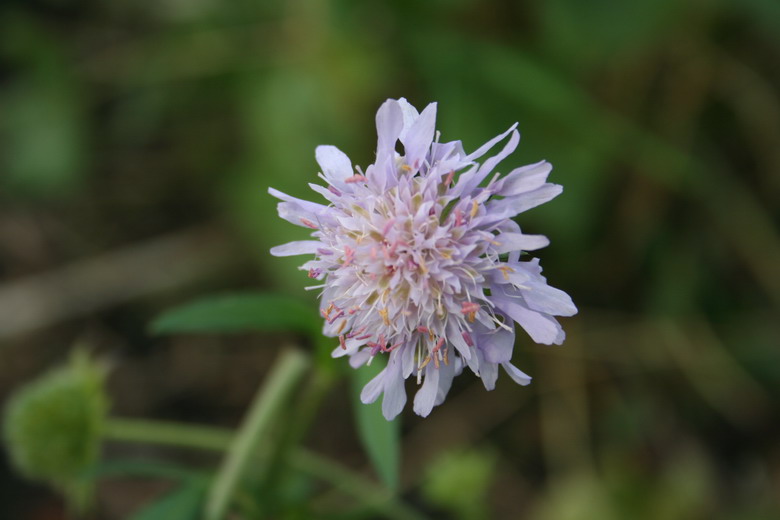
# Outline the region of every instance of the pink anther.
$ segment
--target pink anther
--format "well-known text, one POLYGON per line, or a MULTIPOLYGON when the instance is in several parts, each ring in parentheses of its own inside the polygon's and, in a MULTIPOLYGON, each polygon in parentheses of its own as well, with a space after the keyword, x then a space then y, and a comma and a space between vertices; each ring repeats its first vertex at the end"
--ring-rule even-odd
POLYGON ((365 176, 358 174, 356 174, 352 176, 345 179, 344 178, 344 182, 349 183, 366 182, 366 179, 367 180, 365 176))
POLYGON ((303 225, 312 229, 318 229, 318 226, 314 223, 308 219, 304 218, 299 219, 303 225))

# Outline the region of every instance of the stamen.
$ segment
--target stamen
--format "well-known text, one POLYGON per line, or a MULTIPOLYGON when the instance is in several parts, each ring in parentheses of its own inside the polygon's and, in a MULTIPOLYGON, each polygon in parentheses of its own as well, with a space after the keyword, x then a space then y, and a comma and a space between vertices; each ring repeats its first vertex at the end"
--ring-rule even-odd
POLYGON ((458 208, 457 210, 456 208, 454 212, 455 216, 455 226, 461 226, 463 223, 463 218, 462 211, 458 208))
POLYGON ((340 334, 343 331, 347 324, 347 320, 345 319, 344 319, 339 326, 336 331, 336 334, 340 334))
POLYGON ((317 225, 308 219, 304 218, 299 219, 303 225, 312 229, 319 229, 317 225))
POLYGON ((354 255, 355 251, 351 248, 349 246, 345 246, 344 249, 344 260, 342 264, 343 267, 346 267, 350 265, 354 259, 354 255))
POLYGON ((480 305, 474 302, 462 302, 461 307, 461 311, 464 315, 476 312, 480 309, 480 305))
POLYGON ((470 212, 470 216, 472 219, 477 215, 479 207, 477 200, 473 200, 472 203, 472 207, 470 212))
POLYGON ((347 349, 345 341, 345 337, 342 335, 340 335, 339 338, 340 345, 343 350, 345 350, 347 349))
POLYGON ((395 218, 390 218, 392 219, 387 220, 383 228, 382 233, 383 236, 386 236, 394 224, 395 222, 395 218))
POLYGON ((391 325, 388 315, 388 313, 387 309, 379 309, 378 312, 382 318, 384 325, 389 326, 391 325))
POLYGON ((344 182, 349 183, 366 182, 367 180, 365 176, 360 174, 356 174, 352 176, 345 179, 344 178, 344 182))
POLYGON ((328 185, 328 190, 332 192, 334 195, 338 196, 342 196, 342 194, 338 189, 331 185, 328 185))

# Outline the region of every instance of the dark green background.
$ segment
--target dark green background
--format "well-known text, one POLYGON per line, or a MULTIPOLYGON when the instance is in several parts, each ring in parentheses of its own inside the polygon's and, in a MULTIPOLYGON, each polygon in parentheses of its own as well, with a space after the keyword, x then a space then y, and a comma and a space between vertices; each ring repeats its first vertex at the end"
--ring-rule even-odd
MULTIPOLYGON (((314 303, 294 259, 271 259, 267 248, 306 233, 277 218, 267 186, 315 200, 306 183, 316 181, 315 145, 335 144, 363 167, 373 161, 375 111, 385 98, 404 96, 419 107, 437 100, 443 140, 462 139, 468 151, 519 121, 521 147, 498 171, 547 158, 554 166, 550 181, 564 185, 564 195, 518 219, 526 231, 549 235, 553 245, 539 253, 549 281, 570 293, 582 312, 564 323, 570 337, 563 348, 536 346, 521 334, 514 361, 536 379, 525 389, 502 377, 495 392, 487 395, 469 373, 460 378, 449 401, 425 421, 404 416, 404 495, 425 510, 445 512, 418 490, 430 458, 453 448, 474 447, 497 455, 486 507, 497 518, 582 519, 599 518, 771 519, 780 513, 780 411, 775 403, 780 393, 780 237, 780 4, 774 0, 725 1, 620 0, 520 2, 500 1, 268 1, 166 0, 156 1, 3 1, 0 10, 0 313, 35 304, 40 317, 24 331, 0 330, 0 396, 64 357, 75 340, 85 341, 117 362, 112 387, 116 412, 234 424, 278 345, 295 337, 158 340, 143 333, 148 320, 166 307, 209 292, 248 289, 283 291, 314 303), (145 248, 172 272, 195 272, 171 284, 155 283, 135 294, 104 284, 93 265, 116 269, 109 254, 145 248), (70 264, 84 264, 91 285, 59 286, 70 264), (189 249, 167 257, 157 238, 187 236, 189 249), (52 275, 33 286, 43 300, 22 300, 37 275, 52 275), (49 299, 66 302, 64 314, 47 312, 49 299)), ((355 439, 345 386, 334 392, 308 442, 356 467, 365 463, 355 439)), ((0 483, 0 504, 15 518, 59 518, 57 499, 5 472, 0 483)), ((102 518, 120 518, 156 494, 114 485, 99 493, 102 518)), ((127 281, 144 287, 156 270, 131 258, 127 281)))

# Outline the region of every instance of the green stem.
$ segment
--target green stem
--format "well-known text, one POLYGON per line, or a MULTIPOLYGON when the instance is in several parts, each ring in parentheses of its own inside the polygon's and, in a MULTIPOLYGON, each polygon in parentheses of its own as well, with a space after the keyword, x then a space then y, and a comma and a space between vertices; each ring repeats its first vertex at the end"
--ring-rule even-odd
POLYGON ((161 444, 179 447, 203 449, 217 451, 225 451, 230 445, 234 437, 233 432, 224 428, 220 428, 163 421, 139 419, 110 418, 106 421, 103 431, 103 435, 106 440, 161 444))
MULTIPOLYGON (((383 487, 374 484, 363 476, 336 462, 302 448, 298 448, 290 454, 289 462, 292 468, 328 483, 338 490, 352 497, 365 506, 382 511, 387 517, 400 520, 425 518, 418 512, 397 499, 383 487)), ((108 440, 139 443, 159 444, 178 447, 201 449, 212 451, 225 451, 230 447, 235 437, 234 433, 229 429, 181 423, 134 419, 110 418, 104 430, 104 438, 108 440)), ((256 460, 257 453, 253 453, 251 459, 256 460)))
POLYGON ((361 502, 365 505, 383 512, 387 517, 402 520, 425 520, 425 516, 394 497, 393 493, 368 481, 363 475, 357 474, 345 467, 328 459, 309 451, 299 448, 290 458, 291 466, 330 483, 337 489, 361 502))
POLYGON ((307 356, 296 350, 288 350, 283 353, 272 369, 270 375, 255 397, 248 413, 234 440, 231 444, 209 491, 205 507, 205 520, 221 520, 227 512, 234 493, 247 467, 252 460, 252 455, 262 439, 267 437, 273 421, 289 398, 305 373, 309 364, 307 356))

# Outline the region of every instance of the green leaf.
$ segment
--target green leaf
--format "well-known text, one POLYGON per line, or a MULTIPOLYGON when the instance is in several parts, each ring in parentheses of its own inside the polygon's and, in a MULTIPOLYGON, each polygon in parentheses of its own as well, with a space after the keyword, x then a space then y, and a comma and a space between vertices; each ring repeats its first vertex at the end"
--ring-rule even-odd
POLYGON ((400 459, 400 420, 387 421, 382 414, 381 405, 381 400, 367 405, 360 402, 360 394, 363 386, 379 373, 383 368, 382 359, 376 358, 371 366, 365 366, 353 371, 351 377, 354 410, 357 428, 361 441, 376 471, 385 485, 392 491, 398 490, 400 459))
POLYGON ((206 488, 205 482, 199 480, 192 480, 144 508, 130 517, 130 520, 199 520, 201 505, 206 488))
POLYGON ((167 311, 153 321, 149 329, 156 334, 194 333, 198 332, 225 333, 260 331, 294 331, 313 335, 319 333, 319 320, 314 309, 293 298, 274 294, 244 293, 205 298, 167 311))

